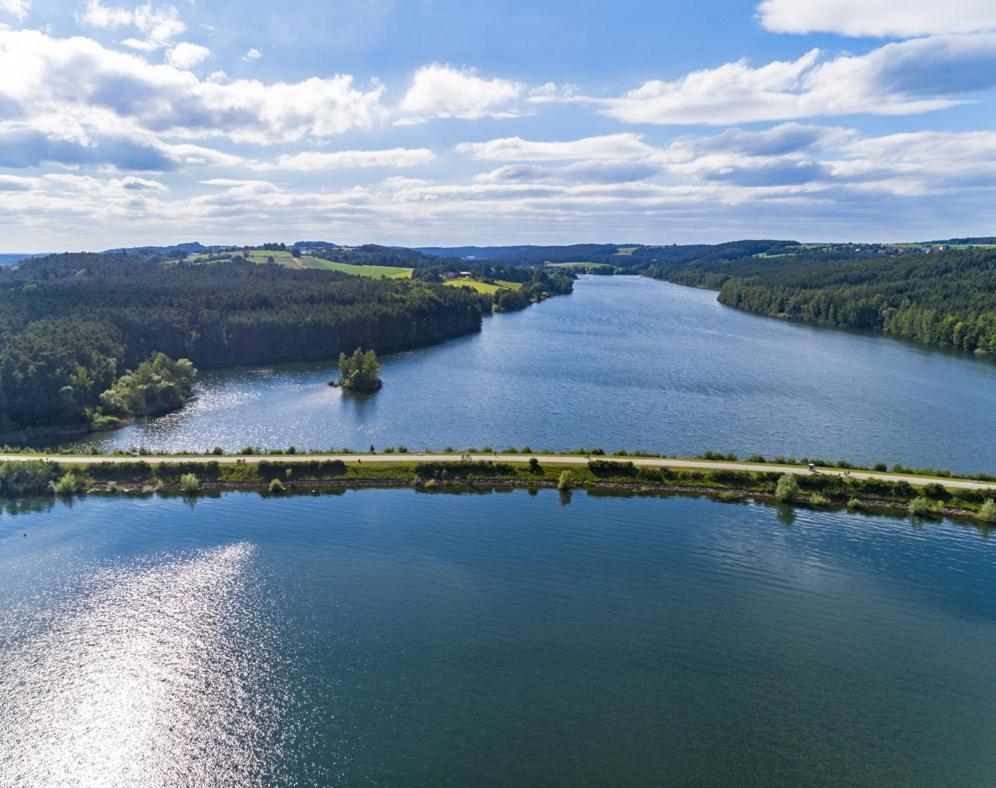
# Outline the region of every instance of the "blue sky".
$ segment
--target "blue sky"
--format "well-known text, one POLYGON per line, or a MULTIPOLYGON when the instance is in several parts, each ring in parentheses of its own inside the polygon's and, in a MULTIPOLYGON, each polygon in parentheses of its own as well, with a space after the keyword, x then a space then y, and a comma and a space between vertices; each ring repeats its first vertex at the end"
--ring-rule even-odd
POLYGON ((989 0, 701 0, 694 2, 484 2, 480 0, 342 0, 274 4, 249 1, 0 0, 0 251, 40 251, 170 242, 243 243, 304 238, 413 245, 615 242, 678 243, 764 236, 816 240, 905 240, 996 233, 996 4, 989 0))

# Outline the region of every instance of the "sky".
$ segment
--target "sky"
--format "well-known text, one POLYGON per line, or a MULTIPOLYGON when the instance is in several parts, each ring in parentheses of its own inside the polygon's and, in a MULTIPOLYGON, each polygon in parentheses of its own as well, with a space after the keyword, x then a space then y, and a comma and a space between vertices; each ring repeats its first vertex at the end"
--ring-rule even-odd
POLYGON ((41 252, 194 241, 223 244, 305 240, 421 246, 600 242, 669 244, 767 237, 814 241, 900 241, 996 234, 996 2, 992 0, 529 0, 286 0, 278 4, 256 0, 0 0, 0 252, 41 252))

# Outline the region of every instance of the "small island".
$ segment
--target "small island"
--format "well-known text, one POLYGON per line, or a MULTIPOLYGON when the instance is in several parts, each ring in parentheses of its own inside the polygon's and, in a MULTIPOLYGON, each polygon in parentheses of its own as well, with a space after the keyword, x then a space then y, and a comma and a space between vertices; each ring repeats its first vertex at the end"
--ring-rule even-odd
POLYGON ((365 351, 361 348, 357 348, 351 356, 340 352, 339 363, 340 381, 330 381, 330 386, 338 386, 346 390, 361 393, 372 393, 378 391, 383 385, 380 375, 381 366, 374 350, 365 351))

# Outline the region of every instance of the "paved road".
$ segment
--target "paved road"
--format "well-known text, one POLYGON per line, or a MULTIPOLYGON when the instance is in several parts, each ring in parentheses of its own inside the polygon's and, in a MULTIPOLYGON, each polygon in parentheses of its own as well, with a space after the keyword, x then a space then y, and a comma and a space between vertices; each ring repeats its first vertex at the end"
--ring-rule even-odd
MULTIPOLYGON (((138 461, 150 462, 233 463, 244 462, 250 464, 266 461, 295 463, 300 462, 337 460, 361 463, 408 462, 452 462, 468 457, 474 461, 490 461, 512 463, 526 463, 533 456, 541 463, 575 465, 586 465, 590 459, 613 460, 632 463, 637 466, 659 468, 788 473, 798 475, 807 475, 811 472, 802 467, 740 462, 635 457, 615 458, 598 456, 591 458, 576 455, 482 454, 461 455, 424 453, 406 453, 402 454, 317 454, 271 455, 124 456, 120 455, 44 456, 34 455, 0 454, 0 461, 17 461, 46 459, 65 464, 128 463, 138 461)), ((904 481, 917 486, 938 482, 947 488, 996 490, 996 483, 970 479, 957 479, 865 471, 845 471, 834 468, 818 468, 818 474, 844 477, 848 472, 851 478, 891 481, 904 481)))

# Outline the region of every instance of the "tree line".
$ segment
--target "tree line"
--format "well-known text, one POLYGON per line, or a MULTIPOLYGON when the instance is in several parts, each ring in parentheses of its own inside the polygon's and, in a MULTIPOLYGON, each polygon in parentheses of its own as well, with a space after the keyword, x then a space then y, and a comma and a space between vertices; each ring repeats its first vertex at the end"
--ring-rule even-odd
POLYGON ((334 359, 361 346, 383 353, 413 348, 479 330, 483 314, 491 308, 491 299, 457 288, 446 288, 419 282, 351 277, 326 271, 297 270, 237 261, 207 265, 163 261, 155 256, 130 254, 66 254, 26 261, 19 268, 0 271, 0 431, 83 423, 100 403, 100 398, 123 375, 160 352, 172 359, 188 359, 198 368, 334 359))
POLYGON ((879 331, 928 344, 966 351, 996 352, 996 249, 967 249, 887 257, 852 254, 838 255, 822 252, 773 258, 756 257, 695 259, 678 263, 658 263, 648 267, 645 274, 678 283, 720 289, 720 302, 746 311, 831 326, 879 331))

